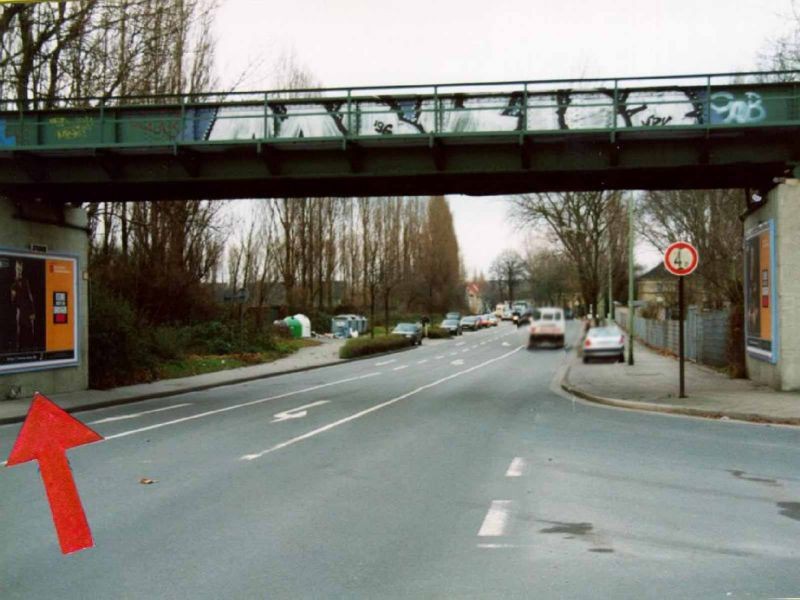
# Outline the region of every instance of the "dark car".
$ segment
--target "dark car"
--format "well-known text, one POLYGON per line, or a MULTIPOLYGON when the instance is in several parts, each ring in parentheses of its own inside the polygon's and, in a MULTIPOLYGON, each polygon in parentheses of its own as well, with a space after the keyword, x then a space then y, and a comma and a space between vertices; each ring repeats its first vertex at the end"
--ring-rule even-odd
POLYGON ((417 323, 398 323, 392 332, 392 334, 401 335, 409 339, 411 345, 422 345, 423 330, 422 325, 417 323))
POLYGON ((480 327, 480 322, 478 316, 466 316, 461 319, 460 324, 463 330, 468 329, 472 331, 477 331, 480 327))
POLYGON ((458 319, 446 319, 441 323, 440 327, 449 331, 453 335, 461 335, 463 332, 461 324, 458 319))

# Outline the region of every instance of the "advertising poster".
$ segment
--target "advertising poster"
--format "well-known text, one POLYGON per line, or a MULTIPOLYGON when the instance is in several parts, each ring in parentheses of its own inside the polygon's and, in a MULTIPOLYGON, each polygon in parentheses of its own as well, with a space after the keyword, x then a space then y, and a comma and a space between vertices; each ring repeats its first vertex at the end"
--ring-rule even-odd
POLYGON ((777 352, 775 336, 777 312, 775 308, 774 283, 774 272, 773 221, 771 220, 746 232, 745 239, 745 331, 747 352, 753 356, 776 362, 777 352))
POLYGON ((0 250, 0 373, 77 364, 77 261, 73 258, 0 250))

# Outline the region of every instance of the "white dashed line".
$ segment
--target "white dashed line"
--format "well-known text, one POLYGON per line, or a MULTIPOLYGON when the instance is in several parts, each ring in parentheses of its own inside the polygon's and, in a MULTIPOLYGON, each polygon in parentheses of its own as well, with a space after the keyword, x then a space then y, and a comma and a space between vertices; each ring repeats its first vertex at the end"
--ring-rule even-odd
POLYGON ((506 473, 506 477, 520 477, 523 473, 527 465, 525 459, 519 457, 515 457, 508 468, 506 473))
POLYGON ((424 364, 428 362, 427 358, 419 361, 418 360, 416 364, 424 364))
POLYGON ((451 361, 450 365, 451 364, 457 366, 465 364, 463 363, 465 362, 461 359, 456 359, 458 360, 451 361))
POLYGON ((440 356, 436 356, 435 359, 438 360, 445 358, 445 356, 443 355, 438 355, 440 356))
POLYGON ((458 342, 454 345, 457 346, 461 346, 465 344, 467 342, 461 341, 463 342, 458 342))
POLYGON ((402 370, 408 368, 408 365, 401 365, 392 369, 393 371, 397 371, 402 370))
POLYGON ((495 537, 504 535, 508 521, 511 504, 511 500, 493 500, 478 533, 478 537, 495 537))
POLYGON ((396 362, 397 359, 392 359, 388 360, 375 363, 375 366, 383 366, 391 363, 396 362))

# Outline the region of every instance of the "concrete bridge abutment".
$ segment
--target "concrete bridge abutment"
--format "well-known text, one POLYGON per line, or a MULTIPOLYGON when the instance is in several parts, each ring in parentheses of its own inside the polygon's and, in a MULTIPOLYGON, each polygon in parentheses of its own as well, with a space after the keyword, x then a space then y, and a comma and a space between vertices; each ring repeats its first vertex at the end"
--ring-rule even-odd
POLYGON ((44 393, 62 393, 88 389, 88 280, 86 276, 89 242, 86 211, 66 205, 19 201, 0 197, 0 400, 29 397, 36 391, 44 393))

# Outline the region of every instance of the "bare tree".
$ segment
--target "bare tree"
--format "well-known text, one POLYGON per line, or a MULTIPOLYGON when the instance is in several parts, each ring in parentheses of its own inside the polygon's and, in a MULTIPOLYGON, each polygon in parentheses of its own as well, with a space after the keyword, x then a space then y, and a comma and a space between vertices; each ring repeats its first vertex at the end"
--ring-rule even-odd
POLYGON ((522 258, 517 251, 510 249, 506 249, 493 261, 490 267, 490 277, 497 281, 502 293, 507 301, 512 302, 516 299, 515 292, 524 279, 525 271, 525 265, 522 258))

